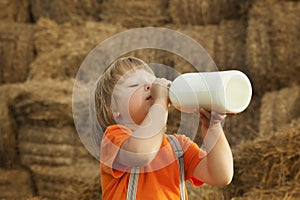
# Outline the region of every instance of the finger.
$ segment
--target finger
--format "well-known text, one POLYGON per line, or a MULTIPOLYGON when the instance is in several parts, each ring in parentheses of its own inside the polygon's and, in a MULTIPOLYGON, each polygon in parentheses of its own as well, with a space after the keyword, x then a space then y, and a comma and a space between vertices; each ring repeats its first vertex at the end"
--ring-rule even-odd
POLYGON ((208 127, 209 127, 209 122, 206 118, 202 117, 200 117, 200 121, 203 126, 208 127))
POLYGON ((168 81, 167 86, 169 88, 171 86, 172 82, 173 81, 166 80, 168 81))
POLYGON ((211 117, 211 114, 209 112, 202 108, 200 108, 200 115, 201 115, 208 119, 209 121, 211 117))

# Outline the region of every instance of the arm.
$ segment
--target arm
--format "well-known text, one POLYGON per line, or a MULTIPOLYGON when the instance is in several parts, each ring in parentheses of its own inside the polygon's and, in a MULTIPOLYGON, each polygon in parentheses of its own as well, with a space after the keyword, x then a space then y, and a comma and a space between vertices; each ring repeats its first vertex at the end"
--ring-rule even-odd
POLYGON ((163 136, 165 132, 168 113, 168 89, 170 82, 165 79, 156 79, 151 87, 151 95, 153 100, 153 104, 149 110, 149 111, 142 123, 139 126, 124 143, 121 148, 118 155, 116 161, 123 165, 131 167, 142 166, 149 164, 153 160, 157 153, 160 148, 163 136))
POLYGON ((212 112, 211 114, 203 109, 200 109, 200 119, 201 123, 202 137, 204 137, 204 145, 206 149, 207 155, 206 157, 202 159, 196 167, 193 173, 194 177, 206 183, 211 185, 222 186, 229 184, 231 182, 233 175, 233 159, 231 150, 222 128, 221 121, 226 116, 212 112))

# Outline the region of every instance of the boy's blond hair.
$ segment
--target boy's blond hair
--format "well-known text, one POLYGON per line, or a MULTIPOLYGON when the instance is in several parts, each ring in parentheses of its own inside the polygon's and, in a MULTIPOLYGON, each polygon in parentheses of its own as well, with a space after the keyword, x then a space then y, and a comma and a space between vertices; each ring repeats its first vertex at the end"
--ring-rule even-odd
POLYGON ((124 57, 118 59, 109 66, 103 73, 98 81, 95 93, 95 106, 97 119, 102 129, 106 129, 110 125, 116 124, 113 115, 111 108, 112 94, 115 86, 119 80, 124 74, 130 70, 133 70, 139 68, 145 69, 147 71, 152 74, 154 74, 151 68, 143 61, 135 57, 124 57))

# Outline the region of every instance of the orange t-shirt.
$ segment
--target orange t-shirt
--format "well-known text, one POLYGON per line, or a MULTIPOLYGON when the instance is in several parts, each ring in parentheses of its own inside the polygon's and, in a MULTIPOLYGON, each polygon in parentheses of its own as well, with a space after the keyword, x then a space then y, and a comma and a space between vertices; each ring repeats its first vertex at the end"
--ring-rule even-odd
MULTIPOLYGON (((137 199, 158 200, 171 199, 180 199, 180 177, 178 163, 177 159, 170 143, 165 134, 159 152, 149 165, 141 167, 138 182, 137 195, 137 199)), ((126 199, 127 192, 130 173, 127 172, 131 169, 129 168, 120 168, 114 165, 114 161, 122 145, 129 137, 131 133, 131 130, 123 126, 117 125, 112 125, 107 128, 101 142, 101 151, 100 170, 102 190, 102 200, 119 200, 126 199)), ((184 158, 185 180, 189 180, 194 186, 201 186, 203 183, 192 176, 194 169, 201 159, 201 155, 206 154, 198 146, 186 136, 174 134, 174 135, 178 140, 184 152, 184 158)), ((187 192, 185 188, 185 194, 187 200, 187 192)))

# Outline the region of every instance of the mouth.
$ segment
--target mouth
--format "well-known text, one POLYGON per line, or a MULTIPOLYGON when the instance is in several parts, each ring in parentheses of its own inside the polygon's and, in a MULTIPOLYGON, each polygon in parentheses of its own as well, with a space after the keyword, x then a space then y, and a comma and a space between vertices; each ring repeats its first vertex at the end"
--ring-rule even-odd
POLYGON ((147 97, 146 100, 151 100, 152 98, 151 94, 150 96, 147 97))

